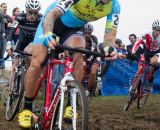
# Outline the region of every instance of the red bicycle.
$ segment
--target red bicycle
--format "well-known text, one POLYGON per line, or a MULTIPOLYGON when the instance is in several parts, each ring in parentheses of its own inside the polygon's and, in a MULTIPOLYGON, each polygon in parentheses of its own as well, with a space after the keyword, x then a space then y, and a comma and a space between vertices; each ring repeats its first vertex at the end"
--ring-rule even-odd
POLYGON ((146 62, 145 61, 144 55, 141 55, 140 58, 141 59, 137 61, 139 61, 138 70, 135 76, 129 89, 129 90, 126 103, 124 107, 124 110, 127 111, 128 111, 128 110, 130 106, 133 102, 134 101, 137 99, 137 109, 142 109, 146 103, 149 95, 150 95, 150 90, 149 90, 147 85, 148 83, 150 68, 150 66, 154 66, 146 62))
MULTIPOLYGON (((62 130, 87 130, 88 128, 88 106, 87 97, 86 97, 84 88, 74 77, 72 73, 74 68, 72 58, 73 53, 76 52, 84 53, 86 54, 98 56, 103 56, 102 54, 84 49, 78 48, 73 48, 60 45, 57 45, 56 48, 57 49, 69 50, 69 55, 65 57, 66 58, 60 60, 53 57, 53 54, 51 50, 51 52, 46 66, 44 70, 44 72, 39 80, 39 87, 41 91, 45 89, 44 100, 44 106, 37 111, 33 114, 34 124, 34 129, 57 130, 55 129, 62 130), (60 72, 58 73, 62 73, 62 78, 60 78, 56 86, 52 81, 55 75, 54 75, 53 71, 55 71, 55 67, 56 65, 60 65, 64 66, 64 72, 60 72), (65 115, 64 113, 65 109, 68 105, 69 101, 70 103, 72 116, 71 119, 67 120, 65 119, 65 115), (41 86, 45 86, 45 88, 43 87, 41 86)), ((43 99, 37 99, 40 103, 43 99)), ((35 105, 36 109, 38 105, 35 105)), ((44 96, 40 96, 41 98, 44 96)), ((37 93, 35 96, 36 97, 37 93)))

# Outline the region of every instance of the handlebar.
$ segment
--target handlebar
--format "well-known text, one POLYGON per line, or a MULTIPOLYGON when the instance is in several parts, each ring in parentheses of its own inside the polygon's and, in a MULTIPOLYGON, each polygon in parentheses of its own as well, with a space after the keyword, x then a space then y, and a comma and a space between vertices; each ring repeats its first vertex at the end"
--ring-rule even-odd
MULTIPOLYGON (((25 56, 32 56, 32 54, 27 53, 27 52, 15 50, 12 50, 12 54, 11 54, 12 56, 14 51, 15 52, 25 56)), ((10 56, 10 54, 7 54, 7 55, 4 59, 3 61, 6 61, 10 56)))
POLYGON ((28 56, 32 56, 32 54, 22 51, 16 50, 13 51, 22 55, 28 56))
POLYGON ((56 45, 55 47, 56 49, 69 50, 70 51, 83 53, 89 55, 93 55, 97 57, 101 57, 104 58, 105 56, 105 55, 99 52, 96 52, 92 51, 82 48, 73 48, 68 46, 60 45, 56 45))

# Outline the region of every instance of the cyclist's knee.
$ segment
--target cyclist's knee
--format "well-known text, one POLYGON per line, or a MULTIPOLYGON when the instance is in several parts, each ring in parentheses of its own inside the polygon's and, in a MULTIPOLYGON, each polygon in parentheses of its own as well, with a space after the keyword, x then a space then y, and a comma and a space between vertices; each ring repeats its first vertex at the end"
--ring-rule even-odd
POLYGON ((154 65, 158 63, 158 58, 159 57, 155 56, 151 58, 150 62, 153 66, 154 65))
POLYGON ((31 67, 34 69, 39 69, 43 68, 44 65, 43 64, 46 58, 47 54, 47 48, 42 46, 43 45, 35 45, 33 46, 32 55, 32 59, 30 64, 30 68, 31 67))
POLYGON ((64 43, 66 45, 73 47, 79 47, 84 48, 86 43, 85 40, 84 36, 80 35, 73 35, 69 37, 64 43))
POLYGON ((37 71, 35 72, 40 71, 44 68, 41 66, 41 62, 37 61, 39 60, 33 59, 31 62, 29 69, 33 71, 37 71))

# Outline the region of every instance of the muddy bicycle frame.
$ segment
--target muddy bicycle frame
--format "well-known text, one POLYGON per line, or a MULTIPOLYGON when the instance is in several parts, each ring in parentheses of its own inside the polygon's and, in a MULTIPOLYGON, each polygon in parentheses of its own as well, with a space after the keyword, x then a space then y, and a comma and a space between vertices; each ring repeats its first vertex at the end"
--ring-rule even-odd
MULTIPOLYGON (((139 76, 141 80, 142 77, 144 73, 144 77, 145 79, 143 80, 148 80, 149 76, 149 67, 152 66, 154 66, 149 64, 150 63, 145 62, 145 58, 144 55, 141 55, 140 58, 138 65, 138 69, 135 75, 135 77, 132 82, 133 85, 134 83, 139 76)), ((144 96, 141 94, 143 94, 141 86, 142 88, 143 84, 141 84, 140 89, 140 91, 138 93, 138 97, 144 96)), ((150 93, 145 93, 148 94, 150 93)))

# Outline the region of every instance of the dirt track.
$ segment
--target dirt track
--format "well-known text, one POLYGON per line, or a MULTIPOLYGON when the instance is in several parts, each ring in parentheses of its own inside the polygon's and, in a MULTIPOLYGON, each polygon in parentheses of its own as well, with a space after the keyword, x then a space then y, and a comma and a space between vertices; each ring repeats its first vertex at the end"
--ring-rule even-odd
MULTIPOLYGON (((90 103, 89 104, 90 108, 89 112, 90 112, 89 126, 89 130, 160 130, 160 104, 159 95, 155 95, 153 96, 151 95, 143 111, 138 111, 135 104, 131 106, 131 108, 128 112, 124 112, 123 109, 124 104, 125 100, 125 97, 100 97, 92 98, 90 103)), ((19 130, 19 127, 17 127, 17 121, 15 120, 11 122, 7 122, 5 119, 5 110, 4 106, 0 103, 0 130, 19 130)))

